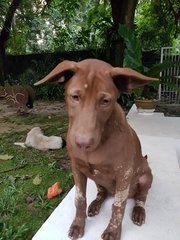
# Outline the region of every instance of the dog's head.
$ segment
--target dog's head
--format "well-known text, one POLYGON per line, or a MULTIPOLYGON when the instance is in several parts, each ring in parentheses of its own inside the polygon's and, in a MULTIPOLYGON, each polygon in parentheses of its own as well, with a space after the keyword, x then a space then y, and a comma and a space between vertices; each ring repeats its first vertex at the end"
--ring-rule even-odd
POLYGON ((31 129, 28 133, 26 138, 25 145, 30 147, 34 146, 34 144, 36 141, 38 135, 43 135, 42 131, 40 127, 35 127, 31 129))
POLYGON ((116 100, 120 92, 129 92, 134 88, 145 84, 154 79, 143 75, 129 68, 114 68, 109 64, 99 60, 93 59, 88 59, 77 63, 72 61, 63 61, 44 78, 36 83, 35 86, 48 82, 61 83, 65 83, 65 96, 68 107, 69 123, 69 130, 68 130, 70 142, 72 146, 86 151, 92 151, 99 145, 103 131, 105 130, 106 124, 115 109, 116 100))
POLYGON ((36 136, 38 134, 43 134, 41 128, 39 127, 33 127, 28 133, 28 135, 36 136))

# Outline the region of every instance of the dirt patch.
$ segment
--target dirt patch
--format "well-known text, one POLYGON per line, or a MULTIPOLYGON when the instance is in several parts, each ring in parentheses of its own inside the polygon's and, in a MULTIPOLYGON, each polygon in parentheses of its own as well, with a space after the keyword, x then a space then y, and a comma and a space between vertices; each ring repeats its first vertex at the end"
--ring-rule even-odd
POLYGON ((163 112, 166 117, 180 117, 180 105, 176 105, 170 104, 172 105, 168 104, 170 105, 158 105, 156 108, 156 112, 163 112))
POLYGON ((22 131, 31 129, 34 126, 29 126, 26 124, 18 124, 14 122, 10 122, 6 119, 16 116, 20 118, 26 117, 28 115, 39 116, 49 116, 52 114, 56 114, 54 115, 61 116, 67 114, 67 110, 65 102, 61 102, 55 101, 52 102, 48 101, 36 101, 34 104, 34 105, 33 109, 30 110, 26 116, 20 115, 17 113, 17 109, 12 107, 7 104, 5 100, 0 98, 0 134, 3 133, 14 131, 22 131))

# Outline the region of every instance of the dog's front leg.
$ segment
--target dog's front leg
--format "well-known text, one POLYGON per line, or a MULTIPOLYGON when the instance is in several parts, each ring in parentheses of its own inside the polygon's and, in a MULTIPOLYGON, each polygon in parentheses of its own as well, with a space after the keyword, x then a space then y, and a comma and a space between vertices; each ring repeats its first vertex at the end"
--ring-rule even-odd
POLYGON ((129 193, 130 184, 131 174, 131 170, 127 170, 124 176, 121 175, 123 174, 119 174, 116 180, 116 190, 114 200, 114 202, 112 206, 112 213, 110 221, 106 229, 102 235, 102 239, 105 240, 120 240, 121 238, 121 229, 122 221, 124 214, 126 204, 129 193))
POLYGON ((114 202, 112 206, 112 213, 110 221, 106 229, 102 235, 102 239, 105 240, 120 240, 121 234, 121 226, 125 208, 127 199, 128 197, 129 190, 129 186, 125 187, 127 188, 121 189, 117 189, 115 194, 115 198, 114 202))
POLYGON ((73 173, 75 184, 76 193, 75 194, 75 198, 76 214, 74 219, 70 227, 69 232, 69 238, 75 240, 83 236, 84 232, 85 223, 86 217, 86 192, 87 178, 84 174, 77 170, 76 169, 73 173))

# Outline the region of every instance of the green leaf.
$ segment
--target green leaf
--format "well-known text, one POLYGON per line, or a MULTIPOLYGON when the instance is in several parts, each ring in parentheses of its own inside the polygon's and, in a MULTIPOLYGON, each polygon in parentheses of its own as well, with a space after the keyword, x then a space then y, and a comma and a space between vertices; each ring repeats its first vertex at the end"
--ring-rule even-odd
POLYGON ((13 156, 6 154, 4 155, 0 155, 0 160, 10 160, 15 156, 13 156))
POLYGON ((180 93, 180 89, 179 85, 178 87, 176 83, 165 81, 167 80, 163 79, 162 78, 161 83, 167 86, 171 89, 175 90, 176 92, 180 93))
POLYGON ((9 177, 8 175, 8 180, 13 184, 14 184, 17 178, 11 175, 9 177))
POLYGON ((126 67, 130 67, 135 70, 138 71, 143 71, 142 56, 142 48, 140 43, 138 39, 136 38, 135 33, 132 29, 130 29, 125 25, 120 25, 119 29, 118 30, 119 35, 123 38, 126 45, 126 48, 124 54, 124 61, 123 66, 126 67))
POLYGON ((167 60, 162 63, 157 64, 151 67, 147 72, 147 73, 149 76, 153 76, 158 77, 160 73, 160 72, 173 67, 175 66, 175 63, 168 60, 167 60))
POLYGON ((38 173, 35 178, 33 180, 33 184, 36 185, 40 185, 42 181, 42 178, 38 173))

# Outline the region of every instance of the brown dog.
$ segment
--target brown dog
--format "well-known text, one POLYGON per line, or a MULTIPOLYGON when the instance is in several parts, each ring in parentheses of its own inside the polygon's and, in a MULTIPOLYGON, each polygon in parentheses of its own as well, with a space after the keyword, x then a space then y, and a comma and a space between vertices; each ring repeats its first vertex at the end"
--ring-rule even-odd
POLYGON ((121 226, 127 199, 129 197, 135 197, 135 204, 132 215, 133 222, 138 225, 142 225, 145 220, 145 211, 144 206, 149 188, 151 187, 152 179, 151 171, 148 165, 146 157, 142 157, 140 142, 135 132, 128 124, 124 112, 116 102, 119 92, 127 92, 136 87, 145 84, 154 79, 140 74, 133 70, 128 68, 115 68, 108 64, 102 61, 94 59, 89 59, 79 62, 65 61, 61 63, 43 79, 34 85, 38 85, 47 82, 65 83, 66 100, 68 107, 69 125, 67 137, 67 143, 68 151, 72 161, 72 168, 76 189, 75 203, 76 207, 76 214, 69 231, 69 237, 74 240, 83 237, 86 217, 86 190, 87 178, 94 180, 97 186, 97 197, 90 205, 88 209, 88 216, 93 216, 99 213, 100 208, 108 193, 114 195, 114 201, 112 207, 112 215, 109 223, 106 229, 102 235, 102 239, 107 240, 119 240, 121 233, 121 226))

